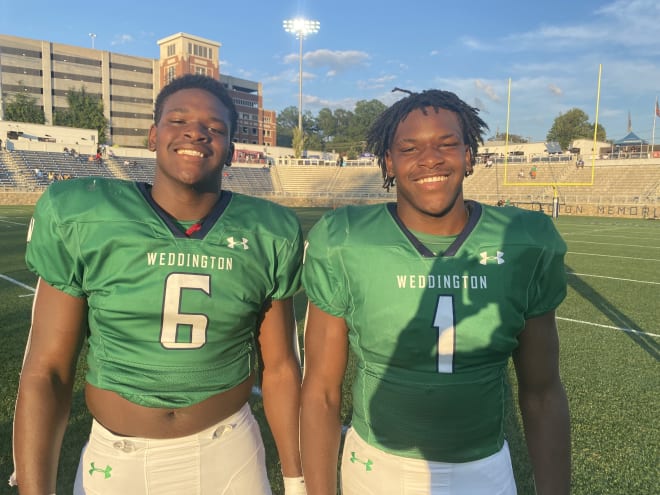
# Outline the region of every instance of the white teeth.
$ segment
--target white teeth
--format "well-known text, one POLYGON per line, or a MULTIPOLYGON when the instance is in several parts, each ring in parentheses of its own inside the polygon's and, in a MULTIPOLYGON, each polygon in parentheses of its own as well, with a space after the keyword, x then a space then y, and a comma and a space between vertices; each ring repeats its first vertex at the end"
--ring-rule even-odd
POLYGON ((447 176, 433 176, 435 177, 430 177, 421 179, 417 182, 422 184, 426 183, 439 182, 443 182, 447 180, 447 176))
POLYGON ((179 149, 181 150, 177 150, 177 154, 184 155, 186 155, 198 157, 204 157, 204 154, 194 150, 184 149, 179 149))

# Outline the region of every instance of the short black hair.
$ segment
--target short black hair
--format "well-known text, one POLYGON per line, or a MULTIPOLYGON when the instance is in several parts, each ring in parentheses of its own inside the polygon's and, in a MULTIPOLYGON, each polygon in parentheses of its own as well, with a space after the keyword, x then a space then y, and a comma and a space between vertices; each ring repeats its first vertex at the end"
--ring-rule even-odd
POLYGON ((234 103, 223 84, 219 81, 211 77, 198 74, 186 74, 173 80, 162 88, 156 99, 154 113, 154 123, 157 125, 161 118, 164 104, 167 98, 178 91, 188 89, 201 89, 206 91, 213 95, 229 110, 230 116, 230 141, 232 141, 237 128, 238 114, 234 103))
POLYGON ((435 89, 431 89, 416 93, 395 87, 392 91, 401 91, 409 94, 408 96, 396 102, 382 113, 371 126, 367 134, 367 149, 376 156, 383 175, 384 182, 383 187, 389 190, 394 184, 394 178, 388 177, 385 162, 385 157, 392 144, 393 139, 399 124, 414 110, 420 109, 426 114, 426 108, 431 107, 437 112, 441 108, 454 112, 458 118, 463 136, 464 143, 468 145, 471 151, 471 165, 474 166, 479 143, 483 143, 483 134, 489 127, 478 115, 479 110, 467 104, 452 92, 435 89))

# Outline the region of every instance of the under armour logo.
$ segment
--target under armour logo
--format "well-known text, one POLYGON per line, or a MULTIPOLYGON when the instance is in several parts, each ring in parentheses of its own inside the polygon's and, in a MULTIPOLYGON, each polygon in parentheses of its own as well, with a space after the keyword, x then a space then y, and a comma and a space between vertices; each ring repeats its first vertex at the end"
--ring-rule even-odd
POLYGON ((227 239, 228 247, 232 249, 233 249, 237 246, 242 246, 244 250, 248 250, 248 239, 244 238, 243 237, 241 241, 236 241, 233 236, 228 238, 227 239))
POLYGON ((367 472, 372 470, 373 461, 369 459, 366 461, 362 460, 356 456, 356 452, 351 452, 351 456, 350 461, 352 463, 359 463, 364 465, 367 472))
POLYGON ((505 260, 503 259, 504 253, 500 251, 496 252, 496 256, 488 256, 487 251, 486 253, 485 251, 480 253, 481 258, 480 260, 480 264, 485 265, 490 261, 496 261, 498 265, 501 264, 505 263, 505 260))
POLYGON ((104 474, 104 478, 107 479, 111 477, 110 471, 111 473, 112 469, 113 468, 108 465, 104 468, 103 469, 95 467, 95 463, 91 461, 91 468, 89 471, 90 476, 95 472, 99 472, 104 474))

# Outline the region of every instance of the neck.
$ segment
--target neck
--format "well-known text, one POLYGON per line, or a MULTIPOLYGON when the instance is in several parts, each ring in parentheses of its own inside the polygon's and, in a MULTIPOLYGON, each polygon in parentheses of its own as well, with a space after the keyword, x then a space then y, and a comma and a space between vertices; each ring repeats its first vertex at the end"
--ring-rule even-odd
POLYGON ((151 191, 152 198, 161 208, 174 218, 180 221, 196 221, 202 218, 206 217, 218 200, 221 194, 220 190, 215 191, 203 192, 198 191, 193 188, 171 190, 166 188, 158 187, 155 183, 151 191))
POLYGON ((409 230, 433 235, 450 236, 457 235, 463 230, 467 223, 469 218, 469 211, 467 205, 463 200, 459 200, 449 209, 435 215, 416 211, 402 211, 400 204, 397 205, 397 214, 401 220, 409 230))

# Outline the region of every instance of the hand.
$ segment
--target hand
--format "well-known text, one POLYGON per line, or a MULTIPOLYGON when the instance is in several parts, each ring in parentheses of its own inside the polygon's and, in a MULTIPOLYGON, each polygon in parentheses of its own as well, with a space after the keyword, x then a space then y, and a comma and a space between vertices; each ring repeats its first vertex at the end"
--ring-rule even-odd
POLYGON ((284 485, 284 489, 285 495, 307 495, 306 488, 303 475, 299 477, 283 477, 284 485))

